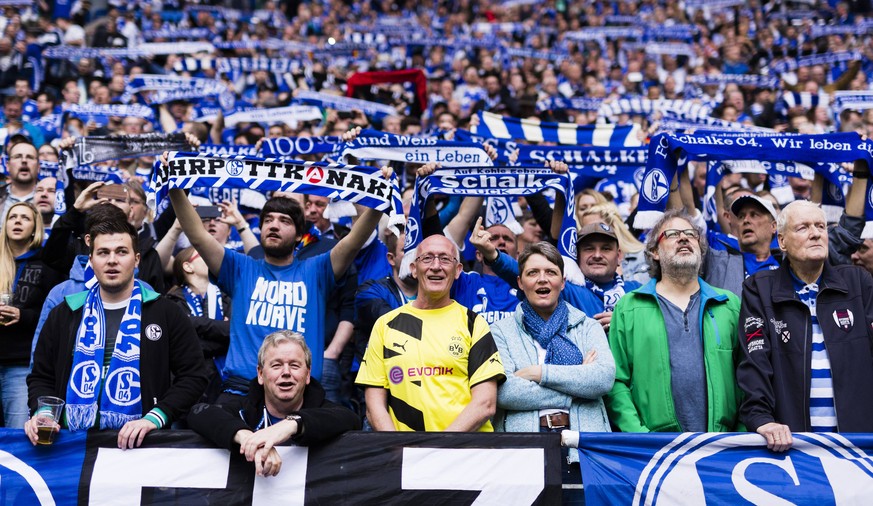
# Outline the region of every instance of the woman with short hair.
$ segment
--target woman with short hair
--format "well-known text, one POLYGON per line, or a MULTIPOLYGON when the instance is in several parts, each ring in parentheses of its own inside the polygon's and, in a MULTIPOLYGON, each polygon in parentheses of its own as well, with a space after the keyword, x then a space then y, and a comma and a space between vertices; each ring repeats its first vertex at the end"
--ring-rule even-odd
MULTIPOLYGON (((567 429, 586 432, 607 432, 611 430, 603 398, 611 389, 615 375, 614 361, 603 329, 597 321, 562 300, 561 293, 564 287, 563 259, 555 247, 543 241, 529 246, 519 257, 518 284, 526 298, 515 310, 514 316, 501 320, 492 326, 492 333, 508 378, 498 389, 498 408, 494 422, 495 430, 510 432, 557 432, 567 429)), ((564 450, 562 465, 564 483, 582 483, 577 453, 564 450)), ((581 489, 565 489, 564 503, 574 503, 581 499, 581 489)))

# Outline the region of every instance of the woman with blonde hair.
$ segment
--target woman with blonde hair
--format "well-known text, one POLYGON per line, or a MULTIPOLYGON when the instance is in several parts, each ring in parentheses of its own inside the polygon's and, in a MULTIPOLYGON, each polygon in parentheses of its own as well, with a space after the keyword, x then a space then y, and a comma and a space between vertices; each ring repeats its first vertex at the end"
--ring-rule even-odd
POLYGON ((575 211, 577 227, 583 226, 582 219, 583 214, 591 207, 597 205, 606 204, 609 202, 603 194, 591 188, 586 188, 577 193, 575 197, 575 211))
POLYGON ((644 253, 644 245, 630 231, 626 225, 621 219, 615 204, 607 202, 589 207, 577 215, 578 222, 580 227, 593 223, 605 223, 613 229, 620 248, 624 256, 621 265, 621 273, 623 278, 644 284, 649 281, 648 266, 644 253))
POLYGON ((0 356, 0 400, 2 404, 5 427, 21 429, 28 418, 26 375, 28 375, 31 346, 42 305, 52 287, 61 280, 57 273, 42 262, 40 254, 44 231, 41 214, 32 203, 20 202, 10 207, 0 232, 0 342, 4 343, 0 356))

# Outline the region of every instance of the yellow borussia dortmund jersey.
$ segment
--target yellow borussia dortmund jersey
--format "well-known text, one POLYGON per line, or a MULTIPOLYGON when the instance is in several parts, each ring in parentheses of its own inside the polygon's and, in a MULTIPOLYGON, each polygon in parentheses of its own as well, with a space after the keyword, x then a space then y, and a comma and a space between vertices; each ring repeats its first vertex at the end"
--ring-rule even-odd
MULTIPOLYGON (((389 412, 398 430, 415 431, 444 431, 471 400, 471 387, 485 381, 495 379, 499 382, 505 380, 504 370, 488 325, 484 319, 453 300, 450 305, 440 309, 422 310, 407 304, 384 315, 375 324, 356 381, 358 385, 385 388, 389 391, 389 412), (471 317, 474 323, 471 334, 469 322, 471 317)), ((478 431, 494 431, 491 423, 487 421, 478 431)))

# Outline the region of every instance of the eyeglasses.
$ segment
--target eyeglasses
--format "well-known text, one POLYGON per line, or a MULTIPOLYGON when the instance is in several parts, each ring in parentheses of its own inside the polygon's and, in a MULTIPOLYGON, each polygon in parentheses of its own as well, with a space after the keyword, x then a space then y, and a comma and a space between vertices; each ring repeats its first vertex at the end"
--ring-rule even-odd
POLYGON ((446 266, 454 265, 457 261, 457 259, 446 255, 442 255, 436 256, 430 254, 422 255, 415 259, 423 265, 429 265, 433 264, 435 260, 439 262, 440 265, 448 265, 446 266))
POLYGON ((679 238, 680 234, 690 239, 697 239, 699 236, 699 232, 695 229, 687 229, 683 230, 675 229, 666 229, 658 236, 657 245, 665 238, 670 239, 675 239, 679 238))

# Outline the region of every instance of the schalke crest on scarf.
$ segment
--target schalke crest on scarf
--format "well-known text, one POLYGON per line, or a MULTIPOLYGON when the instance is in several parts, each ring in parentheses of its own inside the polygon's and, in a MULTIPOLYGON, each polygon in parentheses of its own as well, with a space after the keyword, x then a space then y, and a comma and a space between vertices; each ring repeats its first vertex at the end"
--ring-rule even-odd
POLYGON ((321 196, 355 203, 387 213, 391 216, 390 225, 400 224, 403 220, 402 204, 395 175, 389 180, 382 179, 379 168, 318 162, 306 162, 274 158, 260 158, 248 156, 220 156, 170 151, 166 167, 157 160, 147 192, 149 206, 154 208, 164 199, 169 188, 201 188, 205 187, 246 188, 261 192, 274 191, 294 192, 321 196))
POLYGON ((424 239, 422 227, 423 219, 421 212, 423 205, 430 196, 437 194, 490 197, 495 196, 524 196, 539 193, 547 189, 555 190, 565 196, 565 206, 563 214, 561 232, 558 242, 558 251, 567 259, 565 270, 576 266, 576 230, 574 210, 575 206, 573 185, 569 174, 558 174, 547 168, 539 167, 480 167, 478 168, 439 168, 430 176, 416 178, 414 194, 406 229, 405 253, 413 250, 424 239))
MULTIPOLYGON (((725 160, 759 160, 769 174, 780 173, 787 176, 803 176, 798 172, 806 163, 833 185, 842 185, 840 172, 833 170, 831 163, 848 162, 863 160, 870 164, 873 157, 873 141, 862 141, 857 133, 822 134, 818 135, 765 135, 718 133, 705 131, 692 134, 657 134, 650 142, 647 166, 641 183, 639 208, 635 228, 646 229, 653 225, 666 207, 670 185, 680 166, 688 160, 704 161, 725 160)), ((873 193, 868 185, 865 213, 868 221, 863 233, 873 238, 873 193)))

